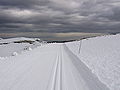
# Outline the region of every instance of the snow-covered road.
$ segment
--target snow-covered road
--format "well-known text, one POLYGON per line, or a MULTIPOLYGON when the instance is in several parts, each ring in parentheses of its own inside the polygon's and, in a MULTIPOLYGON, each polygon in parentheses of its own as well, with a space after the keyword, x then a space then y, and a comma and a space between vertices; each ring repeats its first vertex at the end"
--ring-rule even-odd
POLYGON ((46 46, 39 47, 31 51, 27 52, 24 53, 14 57, 10 57, 9 60, 1 60, 0 65, 0 90, 109 90, 104 84, 100 82, 96 76, 84 65, 78 57, 71 52, 65 44, 51 44, 49 45, 44 45, 46 46))

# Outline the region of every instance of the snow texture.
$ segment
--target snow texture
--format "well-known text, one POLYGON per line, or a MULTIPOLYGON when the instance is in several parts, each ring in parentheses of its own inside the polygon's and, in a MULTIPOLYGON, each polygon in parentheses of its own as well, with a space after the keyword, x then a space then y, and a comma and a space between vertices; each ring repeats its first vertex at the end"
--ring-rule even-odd
POLYGON ((0 90, 120 90, 120 72, 119 74, 120 66, 120 61, 119 63, 120 57, 120 35, 116 35, 114 36, 105 36, 86 39, 82 40, 83 41, 78 41, 62 44, 56 44, 58 43, 50 44, 45 44, 35 43, 31 46, 27 45, 23 46, 23 44, 14 44, 12 43, 5 45, 1 45, 0 47, 6 46, 2 49, 3 51, 0 51, 0 90), (9 57, 5 57, 8 55, 1 56, 2 52, 4 51, 7 55, 7 52, 17 53, 18 55, 13 56, 9 57), (19 49, 19 45, 22 50, 26 50, 23 53, 19 54, 15 50, 22 51, 19 49), (10 49, 9 48, 14 46, 14 48, 10 49), (15 49, 12 51, 10 50, 15 49), (6 48, 8 49, 3 49, 6 48))
POLYGON ((120 36, 119 34, 117 35, 110 35, 99 37, 91 38, 80 41, 71 42, 66 44, 69 49, 86 65, 99 79, 102 82, 107 85, 110 89, 111 90, 120 90, 120 36), (80 48, 80 53, 79 51, 80 48))
POLYGON ((67 48, 65 44, 48 44, 50 45, 45 45, 37 48, 33 50, 30 52, 26 52, 15 57, 11 57, 6 59, 7 60, 1 60, 0 63, 0 90, 109 90, 104 84, 99 81, 97 77, 93 74, 91 72, 74 54, 67 48))
POLYGON ((24 50, 30 51, 35 48, 37 47, 46 44, 42 41, 40 42, 35 41, 35 40, 39 40, 40 41, 40 39, 34 38, 27 38, 22 37, 18 38, 14 38, 6 39, 2 39, 1 38, 0 43, 4 43, 0 45, 0 57, 8 57, 12 55, 14 56, 13 53, 15 52, 19 54, 24 51, 26 51, 24 50), (14 41, 19 41, 23 40, 21 41, 27 40, 34 41, 34 43, 33 44, 25 43, 14 43, 14 41), (6 43, 8 44, 3 44, 6 43))

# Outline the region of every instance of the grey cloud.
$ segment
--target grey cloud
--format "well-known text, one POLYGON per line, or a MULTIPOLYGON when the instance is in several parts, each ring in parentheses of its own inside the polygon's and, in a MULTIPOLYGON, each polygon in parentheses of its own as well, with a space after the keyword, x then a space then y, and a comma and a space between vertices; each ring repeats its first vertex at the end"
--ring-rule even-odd
POLYGON ((89 0, 22 0, 24 1, 18 0, 0 0, 0 32, 101 32, 105 33, 112 32, 120 32, 120 0, 91 0, 93 1, 89 0))

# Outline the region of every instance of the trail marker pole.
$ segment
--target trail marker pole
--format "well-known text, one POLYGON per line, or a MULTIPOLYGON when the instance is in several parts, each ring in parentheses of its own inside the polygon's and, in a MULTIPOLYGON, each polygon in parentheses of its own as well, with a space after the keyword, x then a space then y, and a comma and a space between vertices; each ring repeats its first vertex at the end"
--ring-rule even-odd
POLYGON ((80 40, 79 48, 78 53, 80 54, 82 44, 82 40, 80 40))

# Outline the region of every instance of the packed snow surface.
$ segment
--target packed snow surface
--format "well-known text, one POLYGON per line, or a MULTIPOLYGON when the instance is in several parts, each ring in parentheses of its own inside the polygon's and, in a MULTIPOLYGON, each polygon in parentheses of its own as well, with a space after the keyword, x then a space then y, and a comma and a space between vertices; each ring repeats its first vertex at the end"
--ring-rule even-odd
MULTIPOLYGON (((27 51, 20 54, 15 50, 13 53, 13 56, 7 58, 1 57, 0 58, 0 90, 120 90, 120 72, 119 74, 120 66, 119 68, 120 61, 119 63, 120 57, 120 35, 117 35, 113 36, 105 36, 87 39, 85 40, 61 44, 48 44, 40 45, 34 48, 30 47, 26 47, 27 51)), ((8 48, 8 52, 10 51, 8 48)), ((1 55, 2 51, 0 51, 1 55)), ((18 46, 20 45, 19 43, 18 46)), ((0 45, 3 46, 5 45, 0 45)), ((7 48, 6 51, 7 53, 7 48)))
POLYGON ((0 63, 0 90, 108 90, 108 89, 104 84, 99 81, 97 77, 93 74, 91 72, 72 52, 67 48, 65 44, 50 44, 52 45, 47 45, 39 47, 33 50, 31 51, 33 52, 28 52, 18 55, 14 57, 11 57, 5 60, 1 60, 0 63))

